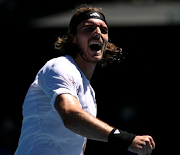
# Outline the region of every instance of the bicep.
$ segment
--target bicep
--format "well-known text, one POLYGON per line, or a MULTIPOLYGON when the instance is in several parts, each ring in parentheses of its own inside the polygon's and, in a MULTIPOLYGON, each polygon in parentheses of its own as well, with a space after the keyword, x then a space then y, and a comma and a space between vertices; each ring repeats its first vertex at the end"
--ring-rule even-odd
POLYGON ((87 138, 96 140, 105 141, 107 142, 108 138, 108 136, 112 130, 113 128, 107 124, 91 115, 82 109, 80 104, 77 99, 73 96, 69 94, 61 94, 56 97, 55 106, 55 108, 58 112, 61 117, 62 121, 63 119, 64 126, 75 133, 87 138))
POLYGON ((61 117, 64 123, 66 122, 69 117, 70 117, 71 113, 75 113, 82 110, 81 106, 78 100, 76 99, 78 98, 76 98, 70 94, 61 94, 57 96, 55 102, 54 106, 57 111, 61 117))

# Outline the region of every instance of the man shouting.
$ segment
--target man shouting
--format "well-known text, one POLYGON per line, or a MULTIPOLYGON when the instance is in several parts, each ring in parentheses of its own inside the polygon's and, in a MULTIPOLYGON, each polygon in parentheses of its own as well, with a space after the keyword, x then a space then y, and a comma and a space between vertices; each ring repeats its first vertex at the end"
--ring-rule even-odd
POLYGON ((21 134, 18 147, 16 151, 15 155, 82 155, 85 147, 86 140, 89 139, 107 142, 116 146, 118 146, 141 155, 150 154, 155 147, 154 139, 150 136, 138 136, 126 132, 111 126, 96 118, 96 103, 94 90, 89 83, 95 69, 97 63, 102 63, 103 66, 110 60, 114 61, 119 60, 118 55, 118 50, 121 51, 113 44, 108 42, 108 26, 104 15, 101 9, 88 6, 79 6, 70 21, 68 29, 68 36, 63 38, 59 37, 54 47, 60 51, 61 56, 48 61, 40 70, 36 76, 27 93, 23 106, 23 118, 21 134))

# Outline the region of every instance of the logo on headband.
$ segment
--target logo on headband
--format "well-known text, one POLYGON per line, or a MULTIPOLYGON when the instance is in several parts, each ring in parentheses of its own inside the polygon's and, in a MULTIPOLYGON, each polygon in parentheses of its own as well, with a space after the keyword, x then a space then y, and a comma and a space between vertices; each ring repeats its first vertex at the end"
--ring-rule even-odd
POLYGON ((96 16, 100 17, 100 15, 98 13, 94 12, 95 13, 91 13, 90 16, 96 16))

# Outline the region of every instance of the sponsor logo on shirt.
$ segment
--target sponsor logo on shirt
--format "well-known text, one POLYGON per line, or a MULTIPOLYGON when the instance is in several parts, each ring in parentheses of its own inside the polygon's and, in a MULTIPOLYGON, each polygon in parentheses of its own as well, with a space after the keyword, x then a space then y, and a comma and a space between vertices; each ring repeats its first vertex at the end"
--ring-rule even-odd
POLYGON ((71 81, 71 83, 75 86, 76 90, 77 92, 78 90, 78 88, 76 82, 73 81, 73 79, 69 78, 69 81, 71 81))

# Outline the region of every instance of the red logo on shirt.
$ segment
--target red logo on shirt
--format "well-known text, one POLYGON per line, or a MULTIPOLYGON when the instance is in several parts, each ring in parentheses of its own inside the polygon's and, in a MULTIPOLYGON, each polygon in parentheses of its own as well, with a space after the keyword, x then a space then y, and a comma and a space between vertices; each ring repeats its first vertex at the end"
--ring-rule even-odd
POLYGON ((69 79, 76 88, 76 91, 78 91, 78 89, 76 83, 77 82, 74 82, 70 77, 69 79))

